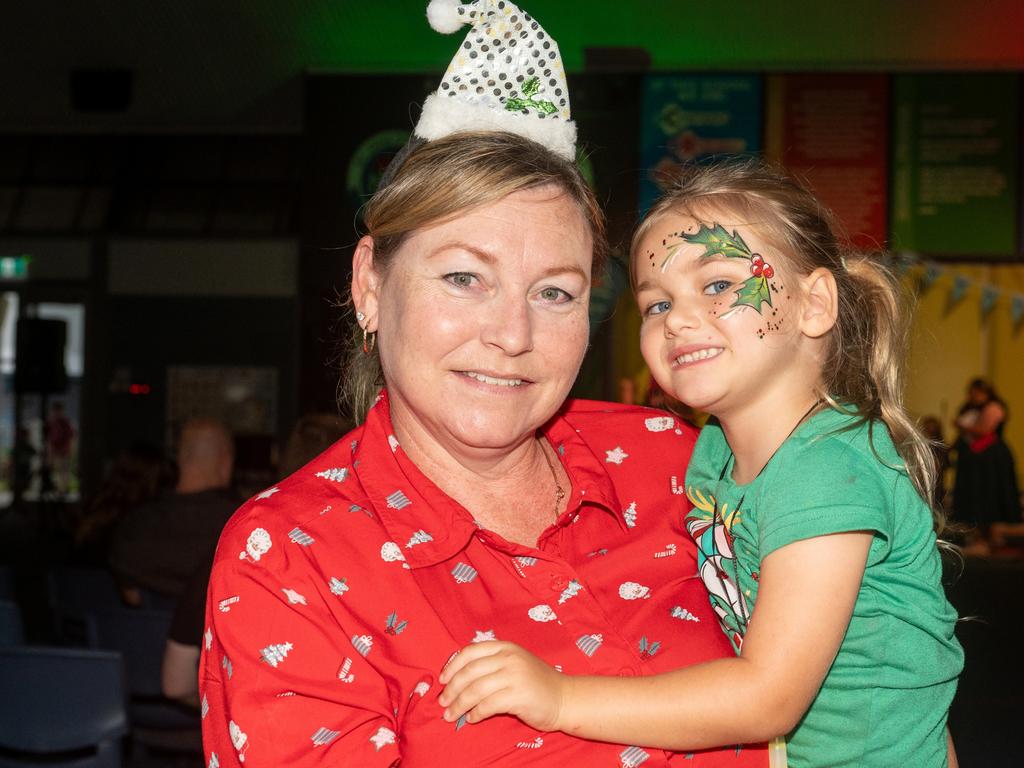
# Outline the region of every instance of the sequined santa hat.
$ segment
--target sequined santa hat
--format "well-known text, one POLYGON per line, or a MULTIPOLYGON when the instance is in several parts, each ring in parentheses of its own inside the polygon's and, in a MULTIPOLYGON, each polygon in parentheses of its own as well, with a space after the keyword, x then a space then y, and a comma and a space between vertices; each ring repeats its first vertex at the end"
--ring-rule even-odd
POLYGON ((463 24, 470 24, 471 29, 450 64, 437 91, 427 97, 414 134, 428 141, 461 131, 489 130, 515 133, 540 143, 564 159, 575 161, 576 126, 571 119, 565 72, 557 44, 531 16, 512 3, 504 0, 479 0, 464 4, 457 0, 432 0, 427 9, 428 20, 435 30, 448 34, 458 31, 463 24))

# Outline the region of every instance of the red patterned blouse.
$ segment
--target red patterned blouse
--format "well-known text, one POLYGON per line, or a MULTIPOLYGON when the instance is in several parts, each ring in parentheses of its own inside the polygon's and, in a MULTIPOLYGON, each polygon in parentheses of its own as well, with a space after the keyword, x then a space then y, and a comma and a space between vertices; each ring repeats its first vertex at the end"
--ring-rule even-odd
POLYGON ((222 533, 210 583, 200 680, 206 759, 209 766, 243 765, 247 768, 325 765, 384 766, 623 766, 767 766, 764 747, 731 748, 684 755, 631 745, 601 744, 558 733, 541 733, 506 715, 473 725, 443 721, 437 677, 447 660, 468 642, 492 639, 515 641, 568 674, 645 675, 731 654, 696 572, 694 545, 680 525, 689 505, 681 488, 696 432, 658 410, 570 400, 542 431, 559 454, 573 486, 565 514, 541 535, 536 548, 511 543, 478 525, 467 511, 443 493, 412 464, 393 435, 386 396, 381 398, 364 424, 298 472, 244 504, 222 533))

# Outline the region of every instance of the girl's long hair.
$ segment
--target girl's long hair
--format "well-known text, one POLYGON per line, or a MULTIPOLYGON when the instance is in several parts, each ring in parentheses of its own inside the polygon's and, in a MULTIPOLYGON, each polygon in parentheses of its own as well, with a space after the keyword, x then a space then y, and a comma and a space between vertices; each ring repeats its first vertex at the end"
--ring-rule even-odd
POLYGON ((871 425, 879 421, 885 424, 917 493, 932 509, 937 534, 946 526, 942 511, 932 507, 932 493, 937 473, 931 445, 903 406, 903 387, 913 300, 879 255, 852 251, 841 241, 832 215, 811 192, 780 171, 758 159, 689 166, 681 170, 677 180, 644 219, 633 238, 632 253, 655 220, 667 212, 681 210, 689 214, 715 210, 736 214, 779 250, 790 267, 803 276, 823 266, 834 275, 838 293, 838 317, 832 330, 823 364, 820 396, 836 409, 853 412, 871 425))

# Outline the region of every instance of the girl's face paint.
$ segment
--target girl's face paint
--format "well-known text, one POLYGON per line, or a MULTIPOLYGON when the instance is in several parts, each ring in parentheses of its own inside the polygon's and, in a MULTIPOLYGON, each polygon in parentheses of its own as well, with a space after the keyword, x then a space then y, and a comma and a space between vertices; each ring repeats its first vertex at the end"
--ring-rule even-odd
POLYGON ((786 381, 802 338, 796 323, 797 296, 788 289, 790 281, 796 288, 796 278, 790 280, 777 253, 750 226, 722 221, 700 221, 683 214, 670 213, 659 217, 639 244, 635 267, 638 305, 642 314, 641 350, 658 384, 686 404, 719 415, 732 409, 764 402, 786 381))

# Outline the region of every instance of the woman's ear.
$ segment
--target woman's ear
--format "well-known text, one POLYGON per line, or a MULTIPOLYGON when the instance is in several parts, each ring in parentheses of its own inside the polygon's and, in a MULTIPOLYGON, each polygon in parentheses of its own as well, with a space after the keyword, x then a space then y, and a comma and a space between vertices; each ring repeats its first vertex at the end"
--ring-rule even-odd
POLYGON ((372 237, 364 236, 358 241, 353 257, 351 292, 354 309, 365 318, 358 323, 368 332, 375 332, 377 328, 378 298, 380 283, 380 276, 374 261, 374 243, 372 237))
POLYGON ((834 275, 828 269, 821 267, 813 271, 801 280, 803 291, 803 303, 800 321, 800 331, 810 338, 821 338, 835 325, 838 314, 838 291, 834 275))

